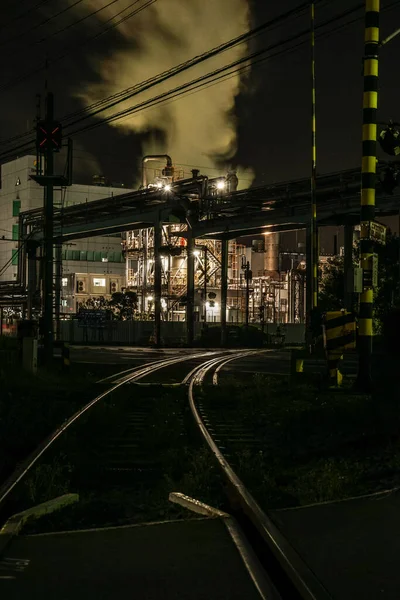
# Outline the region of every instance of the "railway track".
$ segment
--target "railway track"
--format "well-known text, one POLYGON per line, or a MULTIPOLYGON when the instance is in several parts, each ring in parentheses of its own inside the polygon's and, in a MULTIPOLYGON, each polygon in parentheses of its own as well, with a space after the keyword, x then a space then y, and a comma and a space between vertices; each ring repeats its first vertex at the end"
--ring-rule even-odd
MULTIPOLYGON (((184 356, 174 357, 135 367, 97 382, 108 387, 50 435, 9 480, 0 489, 0 509, 6 505, 6 519, 13 511, 12 494, 29 476, 35 466, 48 455, 57 442, 65 438, 87 415, 89 424, 94 407, 108 404, 111 413, 116 414, 95 439, 79 438, 85 441, 78 454, 82 456, 84 450, 87 455, 80 468, 74 465, 73 487, 81 493, 109 502, 110 494, 123 491, 126 498, 133 498, 142 489, 152 489, 164 476, 165 461, 157 449, 157 430, 152 431, 160 406, 167 393, 168 414, 171 419, 171 441, 187 434, 186 416, 183 403, 172 404, 174 394, 188 395, 190 410, 196 424, 228 483, 232 503, 230 509, 241 525, 260 562, 278 590, 282 599, 324 600, 330 598, 326 591, 276 527, 268 515, 261 508, 236 473, 235 457, 239 449, 259 444, 250 428, 236 421, 234 417, 221 419, 218 413, 200 399, 197 391, 206 384, 217 386, 222 368, 228 363, 263 351, 218 351, 214 352, 198 352, 184 356), (161 374, 160 381, 168 380, 168 369, 179 367, 182 378, 177 391, 154 382, 142 383, 157 372, 161 374)), ((123 524, 124 520, 115 521, 115 514, 111 515, 112 524, 123 524)), ((130 522, 128 513, 125 523, 130 522)))
POLYGON ((262 449, 263 441, 257 438, 251 429, 238 422, 233 413, 229 417, 229 406, 225 407, 224 416, 221 418, 221 411, 204 402, 198 391, 208 381, 217 386, 220 371, 226 363, 245 356, 241 355, 220 359, 212 359, 192 370, 185 380, 188 385, 188 399, 192 414, 204 440, 210 449, 228 484, 233 513, 241 524, 259 559, 283 599, 327 600, 332 598, 303 560, 292 547, 276 526, 266 511, 264 511, 236 473, 236 462, 239 451, 251 447, 252 451, 262 449))
MULTIPOLYGON (((0 488, 0 510, 3 519, 14 511, 13 495, 32 473, 34 468, 47 458, 55 448, 71 434, 73 444, 76 440, 73 434, 79 424, 85 420, 89 424, 96 407, 100 407, 107 403, 112 406, 114 395, 122 392, 132 399, 125 402, 116 419, 110 410, 111 420, 99 437, 93 436, 93 440, 85 440, 85 434, 80 448, 86 452, 86 457, 78 468, 74 468, 75 483, 84 489, 95 491, 109 487, 118 488, 137 485, 137 483, 161 476, 159 458, 143 451, 144 442, 148 435, 154 403, 149 402, 149 394, 145 390, 133 385, 149 378, 160 371, 162 381, 169 369, 182 365, 182 375, 186 372, 184 363, 189 363, 189 369, 207 359, 216 360, 230 355, 235 351, 192 352, 191 354, 163 359, 131 368, 98 381, 98 384, 107 386, 106 390, 97 395, 82 408, 68 419, 62 425, 43 441, 0 488)), ((183 427, 181 415, 173 424, 183 427)))

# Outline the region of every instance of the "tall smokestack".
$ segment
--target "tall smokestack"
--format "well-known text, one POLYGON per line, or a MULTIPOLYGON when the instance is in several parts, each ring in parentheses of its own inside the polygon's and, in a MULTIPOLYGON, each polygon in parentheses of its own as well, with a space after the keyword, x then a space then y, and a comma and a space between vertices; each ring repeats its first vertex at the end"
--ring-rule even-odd
POLYGON ((275 272, 279 271, 279 254, 280 238, 280 234, 275 232, 269 234, 265 236, 265 243, 264 266, 264 271, 275 272))

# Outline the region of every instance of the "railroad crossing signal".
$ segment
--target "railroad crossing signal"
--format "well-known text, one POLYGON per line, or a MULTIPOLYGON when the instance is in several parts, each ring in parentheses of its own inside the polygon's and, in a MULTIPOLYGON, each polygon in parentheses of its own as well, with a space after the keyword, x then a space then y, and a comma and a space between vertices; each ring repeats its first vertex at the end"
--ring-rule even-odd
POLYGON ((386 128, 380 132, 379 137, 379 142, 381 147, 384 152, 390 155, 395 156, 400 155, 400 134, 399 130, 394 127, 394 123, 391 122, 386 128))
POLYGON ((38 122, 37 129, 37 148, 40 153, 44 153, 50 150, 57 152, 61 151, 62 143, 62 132, 61 123, 54 121, 47 121, 43 120, 38 122))

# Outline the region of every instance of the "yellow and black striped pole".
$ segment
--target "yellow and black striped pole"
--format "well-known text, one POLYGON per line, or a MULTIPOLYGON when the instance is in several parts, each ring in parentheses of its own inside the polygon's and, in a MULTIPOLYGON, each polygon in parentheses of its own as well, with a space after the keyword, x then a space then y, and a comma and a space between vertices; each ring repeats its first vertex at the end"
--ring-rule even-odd
POLYGON ((378 88, 379 17, 380 0, 366 0, 365 25, 364 71, 363 114, 362 139, 361 207, 360 216, 361 227, 360 246, 360 265, 363 271, 363 289, 360 300, 359 325, 359 368, 357 382, 358 388, 369 392, 372 384, 371 373, 372 345, 373 337, 373 286, 372 282, 373 260, 373 243, 369 223, 375 220, 375 211, 376 161, 378 88))
POLYGON ((311 86, 312 95, 311 100, 311 170, 310 189, 311 211, 310 220, 307 230, 307 253, 306 290, 308 330, 308 337, 307 344, 310 350, 312 347, 313 333, 311 330, 312 317, 311 316, 313 310, 317 307, 318 301, 318 235, 316 217, 317 213, 316 206, 316 89, 315 66, 315 7, 314 2, 311 2, 311 86))

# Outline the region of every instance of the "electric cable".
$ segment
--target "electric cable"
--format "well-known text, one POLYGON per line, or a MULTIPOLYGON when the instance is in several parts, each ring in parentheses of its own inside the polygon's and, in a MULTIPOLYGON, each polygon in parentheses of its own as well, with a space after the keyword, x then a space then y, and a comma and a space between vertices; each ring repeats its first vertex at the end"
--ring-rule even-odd
MULTIPOLYGON (((255 57, 268 51, 277 46, 289 43, 309 33, 308 29, 283 41, 237 61, 218 70, 192 81, 166 93, 162 96, 170 96, 173 94, 179 96, 187 89, 204 80, 214 77, 214 79, 220 79, 233 76, 235 72, 227 73, 221 77, 216 77, 219 73, 233 68, 236 64, 253 59, 252 65, 243 68, 249 68, 253 65, 286 52, 291 52, 295 48, 288 48, 271 56, 265 57, 260 61, 254 61, 255 57)), ((77 134, 89 130, 102 124, 117 120, 147 106, 160 103, 161 98, 157 96, 145 102, 110 116, 103 120, 85 127, 79 130, 74 131, 73 134, 77 134)), ((316 27, 318 29, 334 22, 346 16, 359 9, 360 5, 358 5, 328 20, 316 27)), ((358 17, 349 22, 338 26, 330 31, 319 35, 327 36, 358 20, 358 17)), ((34 143, 30 141, 4 153, 8 155, 11 152, 30 146, 34 143)), ((387 9, 399 3, 398 1, 391 4, 387 9)), ((296 48, 306 42, 304 41, 295 46, 296 48)), ((66 125, 73 126, 77 122, 66 125)))
POLYGON ((0 47, 8 44, 18 40, 23 37, 26 37, 30 33, 41 27, 46 24, 52 20, 65 13, 84 1, 85 0, 75 0, 75 2, 57 13, 49 17, 37 24, 31 27, 30 29, 18 34, 13 37, 0 42, 0 47))
MULTIPOLYGON (((134 16, 149 6, 155 3, 158 0, 148 0, 145 4, 139 7, 135 10, 121 18, 118 22, 112 23, 108 28, 104 29, 92 36, 84 39, 79 43, 67 48, 65 52, 46 62, 48 67, 69 56, 74 54, 81 48, 87 44, 92 42, 98 39, 120 25, 122 23, 134 16)), ((0 92, 5 91, 29 78, 45 69, 46 65, 40 65, 35 69, 30 71, 7 82, 7 83, 0 87, 0 92)), ((117 17, 136 4, 141 0, 136 0, 127 7, 123 9, 108 19, 105 23, 106 24, 113 21, 117 17)))

